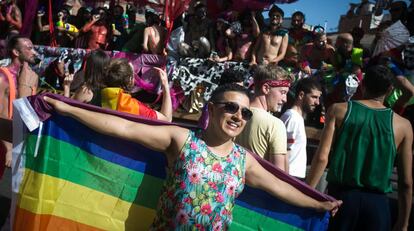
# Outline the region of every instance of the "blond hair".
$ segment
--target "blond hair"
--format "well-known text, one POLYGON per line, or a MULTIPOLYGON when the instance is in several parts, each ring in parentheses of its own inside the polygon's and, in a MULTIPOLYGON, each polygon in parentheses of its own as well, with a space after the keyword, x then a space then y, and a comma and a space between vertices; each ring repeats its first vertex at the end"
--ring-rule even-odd
POLYGON ((270 64, 266 65, 261 65, 256 68, 254 75, 254 82, 256 90, 261 88, 264 82, 268 81, 269 80, 287 80, 291 82, 293 81, 293 77, 286 71, 281 67, 276 65, 277 64, 270 64))

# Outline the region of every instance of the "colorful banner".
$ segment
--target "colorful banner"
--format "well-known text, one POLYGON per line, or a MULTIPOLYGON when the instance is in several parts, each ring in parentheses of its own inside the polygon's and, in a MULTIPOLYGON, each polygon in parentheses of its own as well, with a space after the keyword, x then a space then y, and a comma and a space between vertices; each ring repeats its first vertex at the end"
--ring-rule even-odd
MULTIPOLYGON (((20 99, 15 103, 16 113, 14 124, 14 165, 13 186, 14 230, 56 230, 60 229, 71 230, 147 230, 152 222, 166 173, 166 159, 162 153, 155 152, 135 143, 99 134, 73 119, 49 111, 50 107, 42 100, 42 96, 36 96, 29 99, 20 99), (31 132, 24 128, 23 119, 31 132)), ((322 213, 289 205, 259 190, 247 187, 236 202, 231 230, 326 230, 329 213, 322 213)), ((329 200, 326 196, 315 191, 295 179, 291 178, 264 161, 259 161, 271 172, 300 190, 318 200, 329 200)), ((49 96, 86 109, 117 115, 138 122, 160 125, 164 123, 79 103, 63 97, 49 94, 49 96)))

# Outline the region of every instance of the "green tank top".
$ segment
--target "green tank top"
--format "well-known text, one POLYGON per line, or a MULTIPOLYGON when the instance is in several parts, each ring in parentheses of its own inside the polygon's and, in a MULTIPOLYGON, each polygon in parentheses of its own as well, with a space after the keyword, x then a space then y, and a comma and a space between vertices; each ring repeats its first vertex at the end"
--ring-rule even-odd
POLYGON ((392 110, 388 108, 380 109, 374 109, 355 101, 350 101, 343 124, 336 137, 334 147, 330 155, 328 176, 327 177, 328 182, 342 186, 363 188, 380 192, 387 193, 392 191, 390 180, 396 155, 396 149, 392 122, 393 118, 393 114, 392 110))

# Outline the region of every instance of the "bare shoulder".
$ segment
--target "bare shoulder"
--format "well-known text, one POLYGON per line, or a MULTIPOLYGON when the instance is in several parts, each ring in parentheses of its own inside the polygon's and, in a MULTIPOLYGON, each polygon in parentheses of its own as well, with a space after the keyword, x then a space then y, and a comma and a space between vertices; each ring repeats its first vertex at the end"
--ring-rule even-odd
POLYGON ((172 142, 169 146, 169 148, 167 152, 171 154, 176 157, 180 152, 184 146, 190 133, 190 130, 182 127, 176 126, 171 126, 171 128, 169 130, 171 138, 171 142, 172 142))
POLYGON ((172 126, 173 130, 172 128, 172 135, 173 135, 175 139, 180 140, 184 140, 184 141, 186 140, 188 136, 190 131, 189 129, 178 126, 172 126))
POLYGON ((328 110, 329 115, 332 115, 336 117, 337 118, 342 119, 344 118, 346 113, 348 109, 348 103, 344 102, 346 103, 336 103, 330 106, 330 108, 328 110))
POLYGON ((331 50, 333 50, 334 52, 335 49, 332 45, 328 44, 326 44, 326 49, 331 50))
POLYGON ((342 124, 344 119, 348 108, 348 104, 346 103, 335 103, 329 107, 327 114, 327 123, 331 123, 333 125, 331 126, 340 127, 342 124))
POLYGON ((148 34, 151 29, 151 27, 146 27, 144 30, 144 35, 145 33, 148 34))
POLYGON ((407 136, 413 133, 412 127, 410 121, 405 118, 401 116, 396 113, 393 113, 393 123, 394 133, 397 138, 399 137, 402 139, 407 136))
POLYGON ((326 50, 327 48, 327 52, 330 54, 333 54, 335 52, 335 48, 332 46, 328 44, 326 50))

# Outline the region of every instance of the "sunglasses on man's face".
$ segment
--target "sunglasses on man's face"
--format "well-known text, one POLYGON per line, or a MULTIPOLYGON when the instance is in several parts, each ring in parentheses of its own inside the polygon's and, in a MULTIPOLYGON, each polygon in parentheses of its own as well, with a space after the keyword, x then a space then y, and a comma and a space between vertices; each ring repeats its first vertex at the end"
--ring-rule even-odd
MULTIPOLYGON (((232 102, 215 102, 212 104, 220 104, 224 105, 224 111, 231 114, 235 114, 239 111, 240 107, 241 106, 236 103, 232 102)), ((252 118, 253 114, 248 108, 243 107, 241 110, 242 119, 246 121, 248 121, 252 118)))

